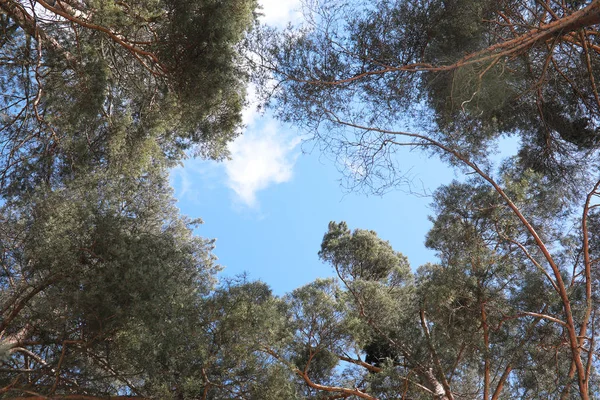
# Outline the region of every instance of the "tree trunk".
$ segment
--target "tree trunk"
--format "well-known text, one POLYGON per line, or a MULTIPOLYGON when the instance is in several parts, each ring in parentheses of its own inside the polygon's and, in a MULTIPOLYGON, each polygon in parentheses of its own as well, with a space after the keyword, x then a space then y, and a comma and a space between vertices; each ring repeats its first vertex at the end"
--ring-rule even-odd
POLYGON ((432 368, 428 368, 423 374, 426 379, 428 383, 429 388, 433 391, 433 398, 436 400, 450 400, 446 394, 444 387, 440 381, 436 378, 433 372, 432 368))

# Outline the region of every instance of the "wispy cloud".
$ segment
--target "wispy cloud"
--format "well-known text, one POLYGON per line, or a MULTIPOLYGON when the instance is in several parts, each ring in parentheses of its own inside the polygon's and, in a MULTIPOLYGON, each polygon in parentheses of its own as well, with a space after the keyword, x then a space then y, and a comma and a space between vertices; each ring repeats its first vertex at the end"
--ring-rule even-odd
POLYGON ((211 191, 218 189, 220 185, 225 179, 222 164, 212 161, 192 157, 185 160, 181 165, 170 170, 170 182, 175 191, 176 197, 197 204, 201 204, 206 194, 206 190, 211 191))
POLYGON ((231 159, 225 162, 225 169, 227 176, 227 184, 235 193, 237 198, 243 205, 253 208, 257 206, 257 192, 265 189, 274 184, 279 184, 289 181, 293 175, 293 168, 299 153, 297 147, 302 139, 283 132, 281 127, 272 120, 254 122, 246 132, 230 145, 231 159))

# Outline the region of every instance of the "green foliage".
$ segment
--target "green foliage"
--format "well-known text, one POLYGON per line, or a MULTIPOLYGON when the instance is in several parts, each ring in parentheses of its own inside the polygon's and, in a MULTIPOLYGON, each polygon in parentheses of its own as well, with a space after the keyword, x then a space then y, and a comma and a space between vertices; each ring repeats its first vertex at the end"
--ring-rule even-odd
MULTIPOLYGON (((63 372, 74 379, 93 380, 88 389, 100 393, 113 393, 118 387, 114 378, 103 378, 102 367, 110 365, 120 352, 114 341, 123 335, 130 336, 131 330, 150 329, 157 321, 186 320, 197 299, 212 290, 216 268, 211 252, 213 242, 192 236, 189 221, 179 216, 171 198, 171 191, 162 173, 150 173, 142 178, 115 180, 97 176, 72 182, 67 186, 55 190, 39 188, 34 194, 16 203, 7 202, 2 209, 6 228, 2 233, 1 241, 7 257, 2 278, 2 306, 5 311, 2 329, 10 334, 27 333, 25 339, 36 342, 35 351, 45 355, 47 364, 56 364, 61 356, 63 372), (9 311, 25 300, 25 308, 14 316, 9 311), (39 292, 34 298, 26 299, 31 290, 39 292), (60 355, 67 347, 71 347, 66 358, 60 355)), ((44 382, 53 379, 42 369, 37 370, 40 389, 44 382)), ((157 333, 151 338, 155 345, 160 345, 167 339, 157 333)), ((16 352, 8 364, 21 362, 21 354, 16 352)), ((6 383, 16 375, 10 374, 5 377, 6 383)))
POLYGON ((241 278, 217 282, 213 242, 192 234, 197 222, 178 215, 166 171, 191 150, 207 158, 226 158, 226 144, 238 134, 249 71, 244 67, 242 43, 255 23, 257 0, 140 0, 123 3, 97 0, 50 2, 43 17, 16 0, 0 0, 0 265, 0 393, 8 395, 109 397, 122 394, 161 399, 321 399, 325 398, 412 399, 566 399, 598 391, 596 346, 599 218, 595 185, 582 212, 576 209, 598 156, 597 34, 587 31, 598 24, 597 8, 582 16, 581 10, 596 3, 450 0, 310 3, 313 18, 306 30, 256 31, 261 59, 282 83, 271 95, 281 117, 311 130, 364 185, 378 192, 397 182, 395 151, 402 146, 429 146, 476 171, 478 178, 445 185, 434 192, 432 226, 425 244, 437 252, 439 263, 422 265, 413 275, 407 259, 371 230, 350 230, 345 222, 330 222, 318 256, 332 267, 337 277, 315 281, 278 298, 266 284, 241 278), (522 138, 519 154, 503 161, 497 173, 488 172, 490 148, 505 135, 522 138), (398 131, 400 119, 421 129, 423 134, 398 131))
POLYGON ((278 394, 293 397, 293 386, 289 385, 289 372, 277 365, 272 365, 267 355, 260 351, 262 342, 278 342, 284 321, 280 303, 272 296, 269 288, 261 282, 242 282, 230 282, 221 286, 208 297, 200 298, 196 297, 193 303, 184 305, 165 321, 156 321, 146 326, 124 331, 118 340, 119 351, 123 351, 122 363, 133 371, 143 371, 143 390, 161 398, 201 398, 206 392, 207 398, 222 399, 236 398, 244 393, 250 399, 275 398, 278 394))
MULTIPOLYGON (((388 135, 388 131, 417 133, 446 145, 469 159, 486 164, 500 139, 508 136, 520 139, 518 162, 522 170, 531 169, 542 174, 564 192, 582 194, 580 184, 587 180, 586 168, 596 164, 599 142, 597 89, 599 53, 594 35, 581 34, 583 28, 593 31, 598 19, 593 1, 576 2, 561 6, 560 2, 444 0, 406 2, 397 0, 362 2, 348 0, 331 3, 317 0, 307 11, 307 24, 301 29, 263 35, 256 51, 264 57, 266 66, 280 82, 279 90, 268 98, 283 120, 291 121, 309 132, 323 149, 333 153, 348 176, 347 186, 379 192, 399 183, 406 183, 405 170, 395 155, 399 150, 397 135, 388 135)), ((407 135, 404 144, 431 146, 429 142, 407 135)))
MULTIPOLYGON (((560 343, 565 341, 564 331, 557 323, 525 314, 528 312, 553 316, 560 319, 564 311, 559 297, 543 272, 544 264, 535 266, 526 254, 538 260, 543 260, 522 224, 508 209, 497 193, 476 180, 465 183, 456 182, 438 189, 434 197, 436 214, 432 230, 428 234, 427 245, 437 251, 443 265, 430 265, 419 268, 420 297, 425 304, 430 321, 435 322, 431 333, 437 336, 443 350, 465 348, 465 357, 471 357, 471 368, 466 371, 481 370, 477 365, 488 354, 490 368, 498 368, 496 374, 500 374, 507 364, 511 366, 514 391, 525 398, 545 398, 559 396, 568 381, 568 369, 562 367, 570 362, 568 351, 559 351, 560 343), (481 334, 485 310, 485 323, 488 327, 487 339, 481 334)), ((568 205, 539 174, 527 171, 515 179, 515 171, 508 166, 504 170, 503 183, 512 200, 530 220, 558 259, 567 241, 568 224, 578 222, 568 220, 568 205)), ((570 286, 572 291, 571 306, 579 310, 583 305, 583 298, 575 294, 582 289, 582 283, 573 281, 570 286)), ((567 271, 563 271, 563 280, 573 279, 567 271)), ((572 259, 564 259, 564 263, 573 263, 572 259)))
MULTIPOLYGON (((488 394, 497 391, 499 398, 520 398, 539 399, 577 396, 568 370, 572 360, 563 323, 563 303, 539 264, 531 261, 540 258, 526 231, 498 194, 475 178, 464 183, 454 182, 439 189, 434 196, 433 226, 427 238, 427 245, 438 252, 440 263, 421 266, 413 280, 406 259, 371 231, 360 230, 350 231, 345 223, 331 222, 322 242, 320 257, 332 266, 339 276, 335 279, 319 280, 294 291, 285 298, 289 323, 281 326, 291 334, 266 343, 275 359, 294 373, 307 398, 318 398, 320 392, 305 384, 322 385, 328 393, 355 388, 373 398, 394 399, 401 393, 412 398, 431 398, 431 392, 438 393, 437 398, 448 398, 447 393, 466 399, 481 399, 484 385, 488 394), (392 279, 395 273, 403 279, 392 279)), ((503 171, 503 183, 516 205, 529 215, 558 259, 567 251, 568 230, 559 227, 569 223, 564 204, 539 174, 529 171, 522 174, 506 165, 503 171)), ((583 285, 564 270, 563 279, 572 281, 569 294, 575 318, 581 318, 585 300, 583 285)))
POLYGON ((244 102, 247 74, 242 70, 239 44, 253 24, 255 10, 258 4, 256 0, 238 0, 218 1, 212 0, 201 2, 186 0, 166 0, 164 6, 168 21, 160 29, 163 40, 157 44, 157 53, 160 59, 166 60, 165 64, 173 78, 172 84, 183 103, 181 111, 185 123, 183 128, 188 130, 185 134, 191 143, 205 143, 210 144, 200 149, 201 154, 214 158, 218 158, 227 151, 225 146, 238 132, 241 122, 240 115, 244 102))
POLYGON ((198 224, 179 215, 168 182, 168 169, 190 152, 218 160, 227 157, 227 145, 240 131, 248 72, 243 65, 241 43, 255 22, 256 0, 232 1, 143 0, 130 2, 76 1, 39 3, 33 10, 15 0, 0 3, 0 143, 0 178, 1 214, 0 333, 2 352, 1 392, 15 394, 111 396, 124 393, 163 399, 200 398, 294 398, 295 387, 283 381, 287 374, 259 350, 259 340, 282 340, 283 307, 264 284, 241 282, 216 287, 216 266, 212 243, 191 233, 198 224))
POLYGON ((410 270, 406 258, 392 249, 389 242, 379 239, 374 231, 358 230, 351 232, 345 222, 338 223, 330 222, 328 231, 324 236, 319 256, 322 260, 332 264, 342 279, 382 281, 389 279, 398 284, 407 278, 410 270))
POLYGON ((226 144, 240 133, 242 109, 248 73, 243 69, 240 43, 254 24, 256 1, 168 1, 148 0, 125 3, 93 1, 76 5, 64 4, 45 10, 49 15, 61 11, 71 16, 72 25, 65 29, 57 18, 41 18, 37 15, 27 16, 37 23, 38 36, 32 35, 31 27, 18 11, 18 2, 10 0, 2 8, 2 18, 10 35, 1 43, 0 53, 4 61, 0 67, 2 133, 0 140, 3 144, 0 189, 4 195, 16 195, 44 181, 60 181, 101 168, 113 168, 129 174, 139 174, 150 165, 180 160, 188 148, 205 158, 222 159, 227 156, 226 144))

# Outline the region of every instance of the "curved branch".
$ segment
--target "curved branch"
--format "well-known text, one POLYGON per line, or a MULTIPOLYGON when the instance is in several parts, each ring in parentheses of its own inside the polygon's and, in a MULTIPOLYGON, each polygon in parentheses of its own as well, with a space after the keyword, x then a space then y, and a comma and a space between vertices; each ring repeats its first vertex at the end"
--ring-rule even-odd
POLYGON ((317 390, 327 392, 334 392, 344 394, 351 396, 355 396, 363 399, 374 400, 378 400, 377 398, 366 393, 357 388, 351 389, 341 387, 333 386, 329 386, 318 384, 312 381, 305 372, 295 369, 294 372, 302 378, 306 383, 310 387, 317 390))
MULTIPOLYGON (((568 293, 560 270, 542 239, 534 228, 518 207, 495 180, 467 157, 454 149, 425 135, 401 131, 396 131, 360 125, 342 120, 330 111, 325 110, 327 117, 333 122, 345 126, 366 131, 373 131, 390 135, 403 136, 412 138, 421 141, 425 144, 432 145, 452 156, 470 168, 493 187, 516 216, 532 237, 536 245, 542 253, 552 270, 565 315, 570 348, 576 367, 578 382, 583 400, 589 399, 588 384, 585 369, 581 360, 580 339, 577 333, 568 293)), ((421 144, 415 141, 415 147, 421 144)), ((599 6, 600 0, 594 3, 599 6)))
POLYGON ((88 22, 76 17, 61 9, 54 7, 43 0, 36 0, 39 4, 49 11, 83 27, 101 32, 105 34, 115 42, 133 54, 150 72, 154 72, 139 58, 140 56, 147 57, 154 62, 163 74, 167 70, 154 53, 141 49, 129 43, 113 31, 106 27, 88 22))
POLYGON ((54 38, 48 35, 44 30, 39 28, 34 17, 27 12, 22 5, 15 1, 9 0, 0 0, 0 8, 5 12, 28 34, 33 37, 38 38, 55 50, 63 54, 68 62, 73 63, 76 61, 75 57, 70 53, 54 38))
MULTIPOLYGON (((534 47, 537 43, 542 43, 555 37, 567 37, 571 32, 600 23, 600 0, 594 0, 586 7, 564 17, 545 24, 541 24, 525 33, 508 40, 490 46, 486 48, 467 55, 452 64, 444 65, 436 65, 420 62, 412 63, 399 66, 387 66, 378 70, 365 72, 346 78, 329 81, 299 79, 286 74, 286 78, 297 82, 321 85, 340 85, 363 79, 370 76, 380 75, 392 72, 438 72, 451 71, 466 66, 496 60, 502 57, 514 56, 529 48, 534 47)), ((270 68, 280 73, 276 68, 270 68)))

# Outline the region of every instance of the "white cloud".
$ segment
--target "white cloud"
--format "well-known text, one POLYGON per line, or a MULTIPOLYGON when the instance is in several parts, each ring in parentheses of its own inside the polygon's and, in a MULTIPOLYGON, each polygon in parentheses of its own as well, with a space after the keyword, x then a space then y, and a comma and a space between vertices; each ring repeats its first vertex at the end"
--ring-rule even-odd
POLYGON ((231 159, 225 162, 225 168, 227 176, 227 184, 235 193, 238 199, 245 205, 249 207, 257 207, 256 193, 272 185, 287 182, 292 178, 293 167, 298 156, 298 151, 294 151, 302 139, 278 132, 278 127, 272 119, 263 124, 262 129, 253 128, 247 131, 230 145, 231 159))
MULTIPOLYGON (((178 198, 196 199, 201 197, 198 185, 202 181, 202 188, 206 189, 212 183, 222 181, 222 176, 218 176, 224 171, 226 175, 226 186, 234 191, 236 199, 244 206, 254 208, 258 206, 257 193, 273 185, 284 183, 292 178, 294 165, 299 154, 298 146, 302 139, 285 132, 284 128, 270 115, 260 115, 255 108, 258 103, 255 86, 249 85, 247 99, 249 104, 243 112, 243 122, 246 127, 242 135, 229 145, 231 159, 219 165, 200 160, 190 159, 185 161, 183 166, 171 170, 171 181, 176 190, 178 198)), ((262 7, 262 23, 283 28, 289 23, 298 23, 301 19, 301 0, 259 0, 262 7)))
MULTIPOLYGON (((251 85, 248 89, 249 106, 243 111, 243 121, 247 128, 242 135, 229 145, 231 160, 225 161, 225 169, 227 176, 227 186, 234 191, 238 200, 247 207, 257 207, 257 192, 265 189, 272 185, 287 182, 292 178, 294 165, 299 152, 295 150, 302 139, 283 132, 282 127, 269 115, 259 115, 256 110, 256 88, 251 85)), ((262 22, 269 25, 282 27, 288 24, 298 22, 301 18, 301 0, 260 0, 262 18, 262 22)))
POLYGON ((194 158, 186 159, 182 165, 172 169, 170 173, 170 180, 175 190, 177 198, 197 203, 201 201, 206 190, 218 190, 222 185, 233 191, 234 197, 237 203, 245 207, 258 208, 257 193, 274 185, 288 182, 292 178, 294 165, 300 153, 299 145, 303 138, 286 131, 284 127, 270 115, 261 115, 255 111, 246 111, 244 117, 246 128, 241 136, 229 145, 230 159, 220 163, 194 158))
POLYGON ((284 26, 291 22, 293 23, 299 21, 301 17, 301 4, 300 0, 260 0, 259 2, 262 7, 261 13, 265 15, 261 19, 266 24, 274 26, 284 26))

